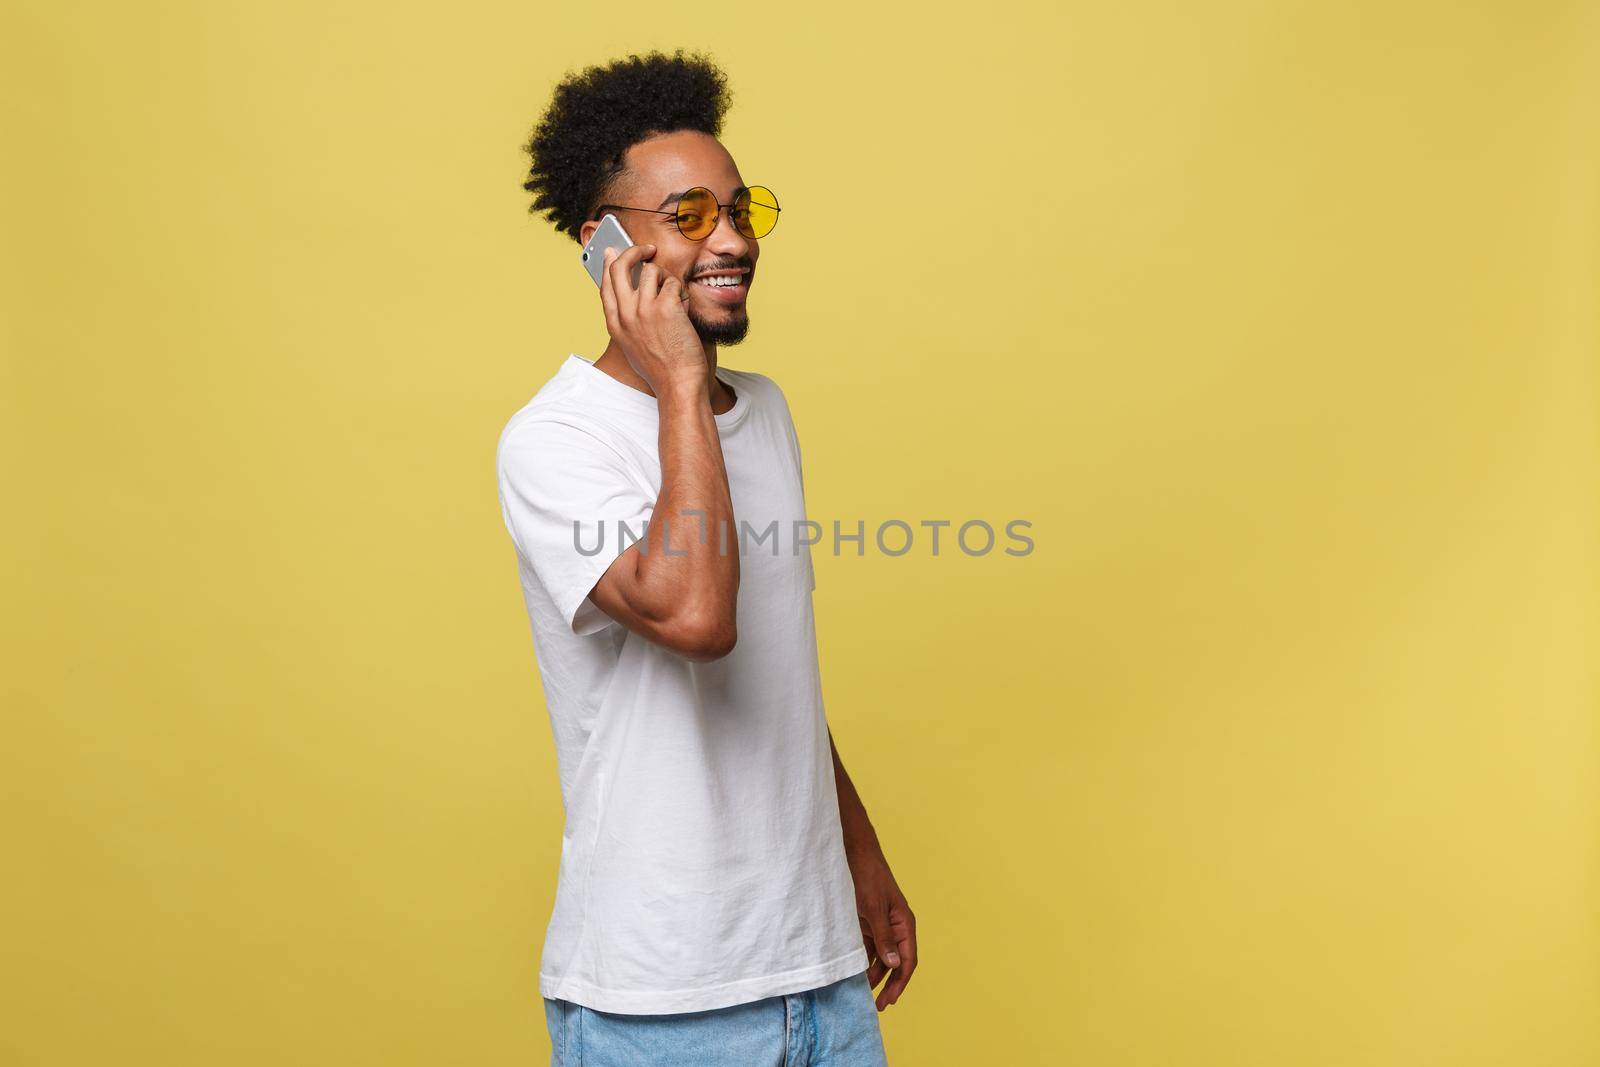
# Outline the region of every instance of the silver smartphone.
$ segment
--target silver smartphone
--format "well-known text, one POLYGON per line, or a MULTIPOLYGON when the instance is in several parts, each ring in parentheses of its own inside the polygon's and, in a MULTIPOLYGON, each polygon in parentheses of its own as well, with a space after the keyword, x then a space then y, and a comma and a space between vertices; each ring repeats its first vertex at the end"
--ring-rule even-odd
MULTIPOLYGON (((582 262, 597 287, 601 286, 602 272, 605 268, 604 252, 608 248, 615 248, 620 253, 634 244, 614 215, 608 212, 603 217, 582 253, 582 262)), ((642 260, 634 265, 630 276, 633 288, 637 289, 644 261, 642 260)))

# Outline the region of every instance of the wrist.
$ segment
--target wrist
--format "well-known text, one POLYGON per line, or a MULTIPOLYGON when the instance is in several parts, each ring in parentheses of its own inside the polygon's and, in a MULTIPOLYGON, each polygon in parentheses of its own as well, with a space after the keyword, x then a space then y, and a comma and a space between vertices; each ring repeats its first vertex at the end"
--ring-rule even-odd
POLYGON ((666 373, 658 383, 651 383, 660 402, 697 402, 701 400, 710 401, 709 375, 702 369, 689 369, 666 373))

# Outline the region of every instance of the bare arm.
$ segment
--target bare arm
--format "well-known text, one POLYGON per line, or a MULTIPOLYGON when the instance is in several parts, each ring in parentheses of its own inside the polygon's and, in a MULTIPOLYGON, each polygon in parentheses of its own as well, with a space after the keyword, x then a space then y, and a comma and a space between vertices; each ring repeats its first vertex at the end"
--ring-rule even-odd
POLYGON ((844 767, 829 729, 829 737, 845 847, 848 855, 857 858, 875 855, 882 856, 882 849, 859 794, 844 767))
POLYGON ((881 1012, 899 999, 917 966, 918 954, 915 917, 894 878, 856 788, 844 768, 829 729, 829 736, 846 856, 854 884, 859 919, 869 962, 868 973, 869 985, 874 988, 888 976, 876 998, 876 1008, 881 1012))
POLYGON ((658 401, 661 484, 644 540, 618 555, 589 594, 598 608, 627 628, 692 660, 711 660, 727 654, 736 642, 735 609, 739 579, 738 552, 722 550, 722 540, 734 530, 730 489, 710 399, 710 376, 705 351, 682 305, 686 295, 676 277, 663 277, 654 263, 645 262, 636 291, 627 280, 633 262, 654 254, 653 245, 635 245, 616 257, 608 250, 601 292, 609 332, 635 370, 649 383, 658 401))
POLYGON ((733 531, 732 504, 723 457, 710 403, 705 374, 696 382, 687 378, 659 387, 661 487, 644 540, 622 553, 605 572, 590 595, 598 607, 625 627, 692 660, 711 660, 728 653, 736 642, 735 606, 739 577, 737 552, 721 550, 722 534, 733 531))

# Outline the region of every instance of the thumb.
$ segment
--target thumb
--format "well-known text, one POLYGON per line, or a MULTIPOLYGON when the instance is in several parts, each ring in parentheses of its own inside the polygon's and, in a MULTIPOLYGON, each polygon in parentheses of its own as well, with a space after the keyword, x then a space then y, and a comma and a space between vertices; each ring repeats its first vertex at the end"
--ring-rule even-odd
POLYGON ((897 943, 888 921, 887 908, 880 910, 876 908, 868 920, 872 937, 880 960, 891 968, 897 968, 901 962, 895 947, 897 943))

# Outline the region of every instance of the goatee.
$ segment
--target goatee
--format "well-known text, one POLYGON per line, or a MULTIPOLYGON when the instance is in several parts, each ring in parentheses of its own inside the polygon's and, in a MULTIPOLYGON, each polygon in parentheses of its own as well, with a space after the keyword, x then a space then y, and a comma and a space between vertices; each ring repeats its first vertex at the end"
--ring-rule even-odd
POLYGON ((707 322, 691 311, 689 315, 691 323, 702 342, 722 346, 736 345, 744 340, 749 328, 749 316, 742 310, 717 322, 707 322))

